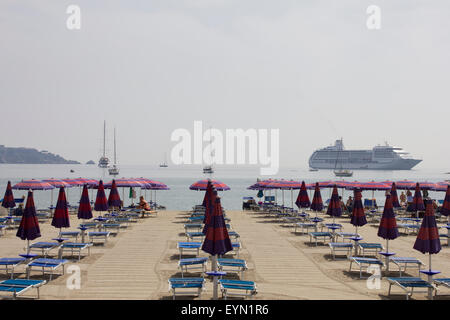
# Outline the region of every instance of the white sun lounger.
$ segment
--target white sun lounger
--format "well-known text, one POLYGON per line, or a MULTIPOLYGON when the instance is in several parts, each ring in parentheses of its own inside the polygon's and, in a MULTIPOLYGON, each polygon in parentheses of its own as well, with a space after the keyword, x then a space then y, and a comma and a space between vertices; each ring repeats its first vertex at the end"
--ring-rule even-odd
POLYGON ((402 277, 402 272, 406 272, 407 266, 413 264, 411 265, 416 265, 418 268, 419 274, 420 276, 420 269, 423 264, 420 260, 416 258, 402 257, 390 257, 389 260, 390 261, 397 265, 399 269, 399 276, 402 277), (402 271, 402 267, 403 265, 403 269, 402 271))
MULTIPOLYGON (((360 279, 362 279, 362 269, 365 265, 368 269, 371 265, 376 265, 380 267, 381 269, 384 265, 384 263, 380 260, 376 258, 355 257, 350 257, 350 265, 349 272, 351 271, 352 265, 353 262, 357 264, 359 267, 360 279)), ((381 273, 380 271, 380 275, 381 277, 381 273)))
POLYGON ((337 252, 345 252, 346 258, 348 258, 351 254, 353 248, 353 244, 348 242, 333 242, 328 244, 331 250, 332 255, 334 260, 336 259, 337 252))
POLYGON ((406 294, 406 300, 409 300, 409 297, 414 293, 414 289, 416 289, 415 293, 416 292, 420 292, 424 293, 429 291, 427 290, 430 289, 436 290, 435 286, 422 279, 418 277, 399 277, 395 278, 387 278, 389 285, 388 296, 392 295, 391 294, 391 288, 393 285, 397 286, 403 290, 406 294), (418 288, 426 288, 426 291, 417 291, 418 288))

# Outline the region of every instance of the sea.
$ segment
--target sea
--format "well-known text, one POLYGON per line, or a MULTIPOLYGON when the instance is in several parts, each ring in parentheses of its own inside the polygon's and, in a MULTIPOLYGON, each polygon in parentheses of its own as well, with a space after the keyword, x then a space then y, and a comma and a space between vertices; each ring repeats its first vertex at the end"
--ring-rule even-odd
MULTIPOLYGON (((257 191, 246 189, 256 182, 257 178, 264 179, 271 178, 304 181, 308 183, 327 180, 344 180, 334 176, 333 170, 321 170, 312 172, 307 168, 280 168, 277 176, 261 176, 259 166, 216 166, 213 174, 203 174, 201 166, 171 165, 165 169, 155 165, 121 165, 119 178, 137 178, 142 177, 157 180, 167 184, 170 190, 153 191, 136 189, 136 199, 129 199, 129 189, 119 188, 119 193, 126 205, 137 202, 140 195, 144 195, 148 201, 151 197, 159 204, 165 206, 167 210, 190 210, 193 206, 202 202, 204 192, 190 190, 188 186, 201 179, 210 178, 218 180, 228 185, 232 190, 219 192, 223 207, 228 210, 242 210, 243 197, 253 196, 256 200, 257 191)), ((0 198, 3 198, 8 180, 14 185, 22 180, 37 179, 93 178, 107 182, 113 180, 106 170, 95 165, 91 165, 17 164, 0 164, 0 198)), ((403 171, 390 171, 368 170, 354 171, 353 177, 345 178, 346 181, 397 181, 406 179, 421 182, 437 182, 450 179, 450 175, 443 169, 418 169, 403 171)), ((35 206, 39 209, 48 208, 52 202, 55 206, 58 190, 34 191, 35 206)), ((276 196, 277 202, 289 206, 295 201, 299 190, 271 191, 271 195, 276 196)), ((80 199, 81 188, 76 187, 67 189, 67 196, 69 203, 76 205, 80 199)), ((369 198, 376 197, 378 206, 384 204, 384 191, 363 191, 363 198, 369 198)), ((439 200, 444 199, 445 193, 429 191, 429 197, 439 200)), ((338 191, 345 201, 353 191, 342 190, 338 191)), ((13 190, 15 199, 26 195, 27 191, 13 190)), ((324 200, 329 198, 331 189, 322 189, 322 196, 324 200)), ((90 197, 95 197, 96 189, 89 192, 90 197)), ((309 191, 311 197, 313 191, 309 191)))

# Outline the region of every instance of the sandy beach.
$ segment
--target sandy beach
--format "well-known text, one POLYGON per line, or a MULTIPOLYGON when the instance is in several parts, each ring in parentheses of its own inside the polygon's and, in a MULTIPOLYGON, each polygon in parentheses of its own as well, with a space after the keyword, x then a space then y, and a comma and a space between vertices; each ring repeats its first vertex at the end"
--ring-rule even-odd
MULTIPOLYGON (((226 211, 227 217, 231 218, 231 228, 240 235, 241 248, 239 258, 247 260, 248 270, 244 272, 243 280, 256 281, 258 292, 253 299, 323 299, 327 300, 344 299, 348 300, 387 299, 388 285, 386 280, 382 278, 380 289, 368 289, 366 279, 359 279, 359 270, 354 266, 353 271, 349 273, 349 261, 343 256, 333 261, 329 246, 310 244, 308 235, 294 233, 294 229, 263 213, 247 211, 226 211)), ((178 267, 179 253, 176 242, 186 241, 183 225, 190 214, 186 211, 159 211, 157 216, 140 219, 116 235, 112 235, 105 245, 94 245, 89 256, 80 259, 68 257, 70 261, 66 266, 66 270, 70 270, 71 265, 79 266, 81 273, 81 288, 69 290, 66 284, 72 275, 68 272, 61 276, 54 276, 52 280, 41 288, 41 299, 173 299, 168 289, 168 278, 182 275, 178 267)), ((388 248, 403 257, 415 257, 427 264, 428 258, 412 248, 415 240, 415 235, 402 235, 395 240, 391 241, 388 248)), ((25 251, 26 243, 15 236, 16 230, 8 230, 1 239, 0 257, 15 257, 25 251)), ((446 242, 442 242, 443 247, 441 252, 433 257, 433 268, 442 271, 441 276, 448 276, 448 266, 450 262, 450 254, 446 242)), ((378 224, 368 224, 358 230, 364 241, 386 243, 380 238, 376 236, 378 224)), ((49 221, 40 224, 42 237, 34 241, 49 241, 58 236, 59 230, 51 226, 49 221)), ((208 278, 200 299, 212 299, 212 281, 208 278)), ((353 232, 354 228, 346 217, 335 220, 343 225, 343 232, 353 232)), ((400 289, 394 287, 391 299, 406 299, 400 289)), ((75 215, 71 215, 71 227, 63 231, 75 230, 79 223, 75 215)), ((448 289, 440 288, 438 299, 446 299, 450 297, 448 289)), ((418 276, 417 267, 410 267, 405 275, 418 276)), ((43 279, 42 273, 34 270, 31 279, 43 279)), ((390 263, 391 276, 398 276, 397 267, 390 263)), ((417 293, 412 296, 413 299, 426 299, 426 294, 417 293)), ((333 220, 324 214, 320 214, 328 223, 333 220)), ((31 291, 23 296, 33 296, 35 292, 31 291)), ((198 276, 200 273, 191 273, 186 276, 198 276)), ((52 250, 51 255, 56 256, 58 250, 52 250)), ((3 271, 0 279, 8 278, 3 271)), ((24 271, 23 267, 18 267, 16 272, 24 271)), ((208 256, 205 252, 200 251, 200 256, 208 256)), ((25 274, 20 274, 17 278, 24 278, 25 274)), ((210 270, 210 262, 206 267, 210 270)))

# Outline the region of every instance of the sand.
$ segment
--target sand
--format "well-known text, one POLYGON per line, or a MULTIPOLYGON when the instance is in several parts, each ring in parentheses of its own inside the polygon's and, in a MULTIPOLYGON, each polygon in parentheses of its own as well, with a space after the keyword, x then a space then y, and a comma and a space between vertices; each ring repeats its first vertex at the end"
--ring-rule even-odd
MULTIPOLYGON (((54 276, 52 280, 41 288, 41 299, 173 299, 168 287, 168 278, 182 275, 178 268, 179 252, 177 248, 177 241, 186 241, 183 225, 190 213, 177 211, 159 211, 158 216, 141 219, 116 235, 110 237, 105 245, 96 245, 91 248, 91 254, 80 259, 69 257, 65 275, 54 276), (72 283, 74 274, 68 271, 78 267, 81 273, 81 287, 77 289, 68 289, 67 282, 72 283)), ((368 289, 367 280, 359 278, 359 272, 354 265, 353 272, 349 272, 349 261, 344 257, 333 261, 328 245, 310 245, 308 235, 294 234, 294 229, 263 213, 244 211, 227 211, 227 215, 231 220, 232 229, 239 233, 242 246, 239 257, 246 260, 249 268, 244 274, 244 279, 257 282, 258 293, 253 299, 323 299, 327 300, 342 299, 352 300, 361 299, 387 299, 388 284, 385 279, 380 280, 380 289, 368 289)), ((419 258, 423 263, 428 264, 428 257, 413 249, 415 235, 403 235, 389 243, 389 250, 396 252, 398 256, 419 258)), ((25 251, 26 243, 15 236, 16 230, 8 230, 4 236, 0 237, 0 257, 14 257, 25 251)), ((433 268, 441 271, 441 276, 450 276, 450 250, 444 241, 442 245, 442 251, 432 257, 433 268)), ((377 224, 370 224, 358 229, 365 242, 379 242, 385 245, 385 241, 377 237, 377 224)), ((33 241, 50 241, 58 235, 59 230, 52 227, 49 221, 40 225, 42 237, 33 241)), ((200 299, 212 299, 212 281, 208 278, 200 299)), ((335 221, 344 225, 344 232, 353 232, 354 228, 349 222, 349 218, 340 218, 335 221)), ((441 287, 437 299, 450 299, 450 290, 441 287)), ((404 299, 405 295, 398 288, 394 288, 392 299, 404 299)), ((75 216, 71 216, 71 227, 63 231, 75 230, 79 223, 75 216)), ((412 266, 404 275, 409 276, 418 276, 418 270, 412 266)), ((426 293, 415 293, 412 298, 421 300, 426 298, 426 293)), ((398 276, 397 266, 390 264, 391 276, 398 276)), ((43 279, 42 274, 33 271, 31 279, 43 279)), ((31 291, 23 297, 33 297, 35 292, 31 291)), ((321 213, 328 223, 333 220, 321 213)), ((18 267, 15 272, 22 272, 24 267, 18 267)), ((0 276, 2 280, 7 278, 4 272, 0 276)), ((202 250, 200 256, 209 257, 202 250)), ((191 273, 187 276, 198 276, 198 273, 191 273)), ((24 278, 24 274, 20 274, 17 278, 24 278)), ((53 250, 53 255, 57 255, 57 250, 53 250)), ((208 269, 212 268, 208 261, 208 269)))

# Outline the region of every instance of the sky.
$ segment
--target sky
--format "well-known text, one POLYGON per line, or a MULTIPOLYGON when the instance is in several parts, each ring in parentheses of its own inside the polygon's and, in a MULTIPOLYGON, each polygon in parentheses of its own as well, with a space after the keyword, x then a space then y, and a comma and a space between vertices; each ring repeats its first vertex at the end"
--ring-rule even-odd
POLYGON ((450 2, 443 0, 370 0, 307 0, 303 1, 285 0, 141 0, 83 0, 59 1, 1 0, 0 6, 0 144, 13 147, 31 147, 56 153, 66 158, 84 162, 91 159, 97 161, 101 154, 104 119, 107 124, 108 155, 113 156, 113 128, 117 127, 117 150, 119 164, 159 164, 175 144, 169 139, 174 130, 184 128, 193 131, 194 121, 203 121, 204 126, 220 129, 280 129, 280 166, 307 167, 308 158, 314 150, 327 146, 342 136, 346 148, 368 149, 385 142, 401 147, 423 161, 419 167, 449 169, 450 150, 448 141, 450 52, 450 2), (69 30, 66 26, 68 5, 78 5, 81 10, 81 30, 69 30), (380 30, 369 30, 365 24, 370 15, 365 11, 371 4, 380 7, 381 26, 380 30))

